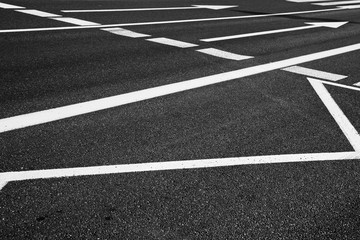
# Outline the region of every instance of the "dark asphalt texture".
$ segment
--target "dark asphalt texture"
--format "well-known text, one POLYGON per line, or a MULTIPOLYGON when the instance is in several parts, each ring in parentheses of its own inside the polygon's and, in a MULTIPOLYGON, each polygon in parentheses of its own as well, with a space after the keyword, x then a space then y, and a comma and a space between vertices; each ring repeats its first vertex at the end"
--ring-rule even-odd
MULTIPOLYGON (((0 239, 355 239, 360 239, 360 165, 357 159, 339 161, 251 165, 208 169, 181 170, 10 182, 0 192, 0 239)), ((269 72, 214 85, 4 133, 0 133, 0 172, 65 168, 215 158, 307 153, 344 152, 353 150, 349 142, 308 81, 303 76, 279 70, 269 72)), ((282 60, 358 43, 360 39, 360 10, 345 11, 262 18, 125 27, 125 29, 158 37, 165 37, 201 45, 196 48, 183 49, 116 35, 96 29, 16 33, 0 33, 0 119, 4 118, 102 98, 282 60), (350 21, 339 29, 325 28, 209 43, 201 42, 200 39, 245 33, 303 26, 306 21, 350 21), (194 50, 211 47, 238 54, 254 56, 253 59, 236 62, 199 53, 194 50)), ((275 0, 170 1, 156 0, 52 0, 13 0, 7 3, 104 24, 237 16, 242 15, 300 11, 333 8, 275 0), (172 11, 117 13, 63 13, 59 10, 74 9, 130 8, 189 6, 194 5, 239 5, 239 7, 216 11, 207 9, 172 11)), ((349 85, 360 82, 359 51, 301 64, 301 66, 349 76, 339 82, 349 85)), ((7 9, 0 9, 0 29, 72 26, 61 22, 20 13, 7 9)), ((332 96, 357 130, 360 131, 360 92, 327 86, 332 96)))

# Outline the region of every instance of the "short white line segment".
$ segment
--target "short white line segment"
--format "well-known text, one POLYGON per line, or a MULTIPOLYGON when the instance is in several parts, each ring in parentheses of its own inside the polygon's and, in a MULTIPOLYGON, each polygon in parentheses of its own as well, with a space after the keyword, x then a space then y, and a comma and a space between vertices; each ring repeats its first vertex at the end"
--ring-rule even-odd
POLYGON ((311 29, 323 27, 333 28, 337 28, 349 22, 305 22, 305 24, 311 25, 309 26, 305 26, 290 28, 273 30, 258 32, 242 34, 227 36, 204 39, 201 39, 201 41, 208 42, 212 42, 228 40, 233 39, 247 38, 250 37, 267 35, 280 33, 297 31, 311 29))
POLYGON ((151 35, 139 33, 128 30, 121 28, 102 28, 101 30, 109 32, 113 34, 128 37, 135 38, 139 38, 150 37, 151 35))
POLYGON ((347 78, 347 76, 332 73, 316 70, 307 68, 299 66, 294 66, 282 69, 285 71, 294 73, 310 77, 313 77, 327 80, 334 81, 338 81, 347 78))
POLYGON ((360 153, 360 136, 358 132, 354 127, 334 100, 329 93, 322 82, 318 81, 318 79, 308 78, 307 78, 318 95, 321 99, 330 113, 338 124, 341 129, 345 135, 356 152, 360 153))
POLYGON ((250 56, 248 56, 236 54, 221 50, 213 48, 208 48, 204 49, 196 50, 196 51, 213 56, 214 56, 226 59, 238 61, 249 59, 254 57, 250 56))
POLYGON ((18 6, 9 4, 3 3, 0 2, 0 8, 5 9, 24 9, 25 7, 18 6))
POLYGON ((122 9, 99 9, 79 10, 62 10, 62 12, 71 13, 81 13, 102 12, 124 12, 143 11, 154 11, 175 10, 190 10, 203 9, 220 10, 230 8, 239 7, 236 5, 230 5, 232 6, 226 5, 193 5, 190 7, 174 7, 154 8, 142 8, 122 9))
POLYGON ((238 79, 288 67, 346 53, 354 51, 360 50, 360 43, 352 45, 305 55, 284 60, 264 64, 237 70, 227 72, 194 79, 162 86, 142 90, 105 98, 66 106, 25 114, 2 119, 0 119, 0 133, 59 120, 97 111, 103 110, 145 100, 202 87, 231 80, 238 79))
POLYGON ((147 39, 147 41, 149 41, 166 45, 182 48, 189 48, 199 46, 196 44, 194 44, 181 41, 160 37, 162 38, 155 38, 147 39))
POLYGON ((345 160, 360 159, 360 153, 354 152, 335 152, 333 153, 319 153, 299 154, 277 155, 242 157, 215 159, 187 160, 183 161, 154 162, 152 163, 127 164, 119 165, 99 166, 87 167, 71 168, 55 169, 41 170, 25 171, 0 173, 0 191, 8 182, 40 179, 63 178, 65 177, 90 176, 111 174, 128 173, 143 172, 173 170, 192 169, 223 167, 259 164, 289 163, 298 162, 326 161, 345 160))
POLYGON ((93 22, 88 21, 75 18, 66 17, 62 17, 60 18, 53 18, 53 20, 61 21, 64 22, 76 25, 82 26, 101 25, 101 24, 93 22))
POLYGON ((360 87, 360 82, 356 83, 353 85, 360 87))
MULTIPOLYGON (((360 91, 360 82, 358 85, 359 87, 348 86, 348 85, 336 83, 334 82, 330 82, 317 79, 315 80, 319 80, 317 81, 321 82, 325 84, 334 86, 342 88, 356 91, 360 91)), ((357 86, 356 84, 353 85, 357 86)))
POLYGON ((51 18, 56 17, 61 17, 61 15, 59 15, 51 13, 41 11, 37 10, 17 10, 15 11, 27 14, 36 16, 41 17, 47 17, 51 18))

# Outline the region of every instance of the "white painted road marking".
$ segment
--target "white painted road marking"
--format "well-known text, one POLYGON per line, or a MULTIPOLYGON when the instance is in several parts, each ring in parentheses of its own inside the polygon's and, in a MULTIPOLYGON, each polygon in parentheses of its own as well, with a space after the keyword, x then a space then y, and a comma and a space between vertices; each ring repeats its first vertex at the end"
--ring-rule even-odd
POLYGON ((348 119, 340 108, 333 99, 330 94, 325 87, 322 82, 321 82, 316 79, 311 78, 307 78, 328 110, 331 114, 345 135, 356 152, 360 153, 360 136, 357 130, 356 130, 348 119))
POLYGON ((227 17, 211 18, 195 19, 175 20, 169 21, 145 22, 130 23, 110 24, 94 26, 78 26, 60 27, 38 28, 16 29, 10 29, 0 30, 0 33, 28 32, 51 31, 73 30, 80 29, 88 29, 103 28, 120 27, 135 26, 158 25, 166 24, 187 23, 197 22, 214 21, 228 20, 247 19, 253 18, 274 17, 279 16, 298 15, 303 14, 325 12, 335 11, 350 10, 348 9, 342 8, 338 8, 330 9, 326 9, 306 11, 293 12, 279 13, 270 14, 254 15, 241 16, 227 17))
POLYGON ((219 83, 251 76, 300 64, 350 52, 360 50, 360 43, 325 51, 305 55, 284 60, 259 65, 209 76, 161 86, 123 94, 76 104, 36 112, 0 119, 0 133, 59 120, 97 111, 107 109, 154 98, 180 92, 194 89, 219 83))
POLYGON ((280 33, 296 31, 310 29, 322 27, 335 28, 337 28, 349 22, 306 22, 304 23, 309 25, 311 26, 306 26, 298 27, 283 29, 272 30, 252 33, 242 34, 227 36, 212 38, 205 39, 201 39, 201 41, 208 42, 222 41, 226 40, 235 39, 246 38, 250 37, 267 35, 280 33))
POLYGON ((3 3, 0 2, 0 8, 7 9, 24 9, 25 7, 18 6, 9 4, 3 3))
POLYGON ((51 17, 49 18, 57 17, 61 17, 61 15, 59 15, 51 13, 35 10, 17 10, 15 11, 27 14, 36 16, 41 17, 51 17))
POLYGON ((353 85, 360 87, 360 82, 356 83, 353 85))
POLYGON ((338 6, 338 8, 343 9, 359 9, 360 7, 360 5, 346 5, 344 6, 338 6))
POLYGON ((319 2, 330 1, 332 0, 286 0, 289 2, 304 3, 319 2))
POLYGON ((118 35, 128 37, 135 38, 139 38, 150 37, 151 35, 139 33, 128 30, 121 28, 102 28, 101 30, 105 31, 118 35))
POLYGON ((157 38, 145 39, 148 41, 154 42, 166 45, 182 48, 186 48, 197 47, 198 45, 181 41, 160 37, 162 38, 157 38))
POLYGON ((124 12, 143 11, 154 11, 175 10, 190 10, 203 9, 220 10, 230 8, 239 7, 236 5, 230 5, 232 6, 226 5, 193 5, 190 7, 174 7, 154 8, 143 8, 123 9, 101 9, 81 10, 62 10, 62 12, 71 13, 81 13, 102 12, 124 12))
POLYGON ((92 22, 88 21, 75 18, 65 17, 61 17, 63 18, 53 18, 53 20, 61 21, 63 22, 70 23, 76 25, 84 26, 95 25, 102 25, 94 22, 92 22))
POLYGON ((301 162, 324 161, 349 160, 356 159, 360 159, 360 153, 354 152, 336 152, 332 153, 321 153, 299 154, 277 155, 243 157, 215 159, 189 160, 181 161, 171 161, 146 163, 115 165, 86 167, 57 169, 39 170, 0 173, 0 191, 8 182, 17 181, 21 181, 39 179, 45 179, 71 177, 103 175, 125 173, 147 172, 156 171, 175 170, 192 169, 209 168, 261 164, 288 163, 301 162))
POLYGON ((307 68, 299 66, 294 66, 282 69, 285 71, 294 73, 307 76, 309 77, 313 77, 327 80, 334 81, 338 81, 347 78, 347 76, 332 73, 316 70, 307 68))
POLYGON ((211 48, 208 48, 204 49, 196 50, 196 51, 207 54, 209 55, 218 57, 226 59, 240 61, 240 60, 244 60, 248 59, 253 58, 252 56, 248 56, 236 54, 225 51, 219 50, 220 49, 211 48))
POLYGON ((360 3, 360 0, 353 0, 351 1, 336 1, 332 2, 320 3, 313 3, 313 5, 326 6, 331 6, 340 5, 345 4, 343 5, 352 4, 360 3))
POLYGON ((342 84, 332 82, 324 81, 316 79, 317 80, 320 82, 324 83, 325 84, 334 86, 339 87, 346 89, 357 91, 360 91, 360 87, 359 89, 360 86, 360 83, 357 84, 359 85, 354 84, 355 86, 359 86, 359 87, 355 87, 342 84))

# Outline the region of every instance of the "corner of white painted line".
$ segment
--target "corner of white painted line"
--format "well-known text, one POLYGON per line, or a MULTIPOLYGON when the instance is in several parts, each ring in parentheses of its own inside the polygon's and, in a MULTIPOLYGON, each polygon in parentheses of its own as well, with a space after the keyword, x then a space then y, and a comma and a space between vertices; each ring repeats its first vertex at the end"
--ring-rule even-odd
POLYGON ((1 190, 7 185, 8 181, 1 181, 0 184, 0 190, 1 190))

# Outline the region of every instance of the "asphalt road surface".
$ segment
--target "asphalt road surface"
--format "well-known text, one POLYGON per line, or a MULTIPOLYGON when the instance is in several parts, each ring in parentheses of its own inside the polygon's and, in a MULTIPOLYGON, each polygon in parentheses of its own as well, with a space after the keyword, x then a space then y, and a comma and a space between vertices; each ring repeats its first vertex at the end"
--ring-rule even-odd
POLYGON ((175 0, 171 1, 155 0, 10 0, 0 5, 0 239, 360 239, 360 2, 322 0, 221 0, 175 0))

